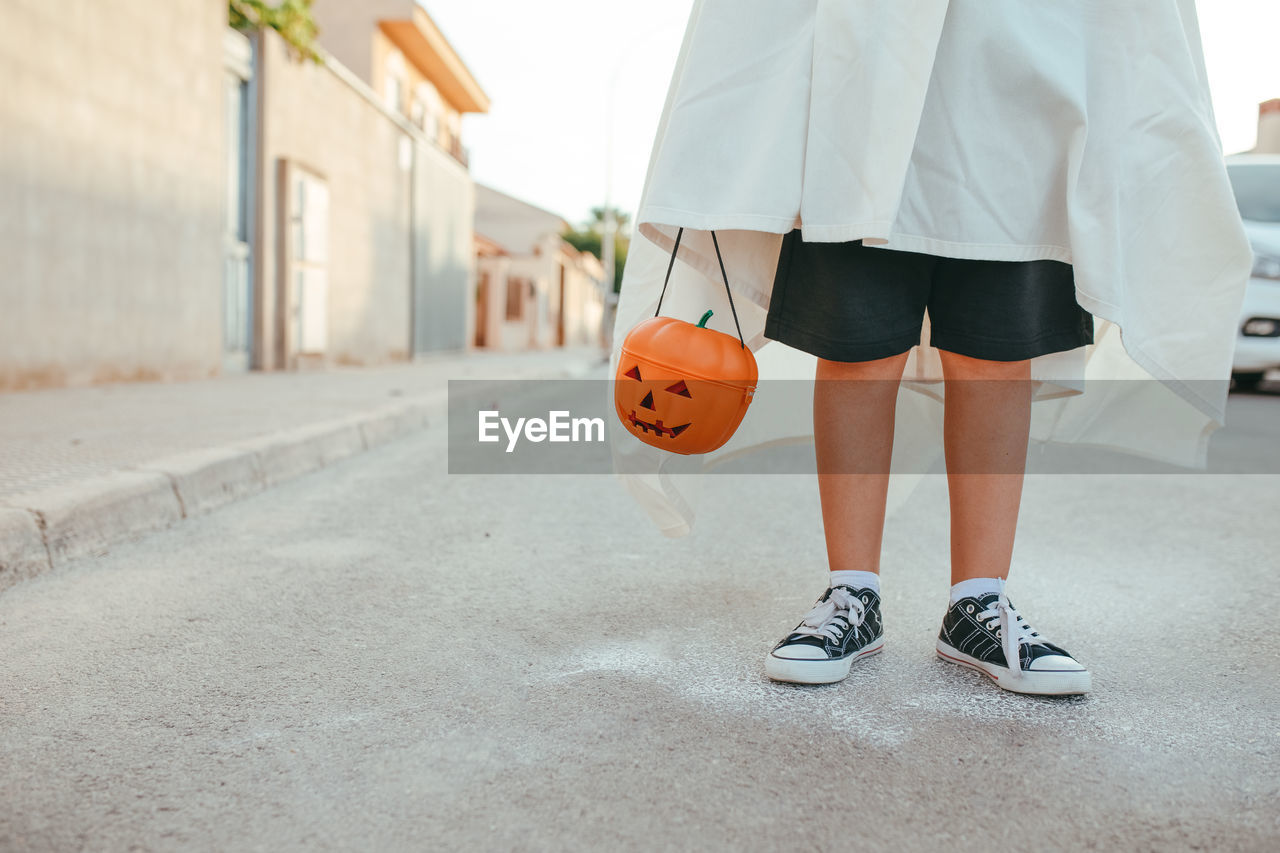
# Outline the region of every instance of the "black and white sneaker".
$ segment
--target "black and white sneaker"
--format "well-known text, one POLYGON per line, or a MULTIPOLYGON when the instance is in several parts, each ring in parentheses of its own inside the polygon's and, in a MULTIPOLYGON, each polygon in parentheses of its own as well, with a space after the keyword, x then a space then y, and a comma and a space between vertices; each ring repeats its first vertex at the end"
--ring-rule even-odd
POLYGON ((1091 674, 1065 650, 1049 642, 1030 626, 1016 610, 1002 591, 977 597, 968 597, 950 605, 944 618, 936 648, 941 659, 982 671, 1001 688, 1020 693, 1046 695, 1066 695, 1086 693, 1091 689, 1091 674), (1013 668, 1008 661, 1018 661, 1013 668))
POLYGON ((767 657, 765 667, 766 675, 773 680, 809 684, 822 684, 840 681, 848 676, 853 661, 879 652, 884 648, 879 595, 872 590, 838 585, 829 588, 818 600, 796 629, 776 644, 767 657))

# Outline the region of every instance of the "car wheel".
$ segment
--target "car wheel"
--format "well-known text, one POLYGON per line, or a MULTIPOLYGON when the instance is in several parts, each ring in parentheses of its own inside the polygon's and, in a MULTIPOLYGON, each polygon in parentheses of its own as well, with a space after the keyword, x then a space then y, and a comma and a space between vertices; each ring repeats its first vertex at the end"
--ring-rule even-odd
POLYGON ((1233 385, 1236 390, 1247 391, 1252 391, 1257 389, 1264 376, 1264 372, 1246 372, 1232 374, 1233 385))

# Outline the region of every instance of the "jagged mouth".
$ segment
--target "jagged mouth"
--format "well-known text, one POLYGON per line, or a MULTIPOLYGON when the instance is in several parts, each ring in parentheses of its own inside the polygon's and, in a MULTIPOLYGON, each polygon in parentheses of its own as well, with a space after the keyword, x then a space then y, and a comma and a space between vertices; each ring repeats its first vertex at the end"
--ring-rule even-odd
POLYGON ((691 423, 670 427, 664 425, 661 419, 652 423, 637 417, 633 410, 628 417, 633 428, 638 428, 647 433, 651 430, 658 436, 664 435, 674 438, 678 436, 689 427, 691 423))

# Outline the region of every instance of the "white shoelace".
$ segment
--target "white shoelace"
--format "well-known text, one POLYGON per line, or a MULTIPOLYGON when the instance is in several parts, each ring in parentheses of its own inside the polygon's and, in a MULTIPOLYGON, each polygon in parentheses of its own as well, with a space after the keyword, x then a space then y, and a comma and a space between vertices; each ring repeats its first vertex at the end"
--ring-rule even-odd
POLYGON ((854 631, 865 619, 866 608, 860 598, 845 588, 835 586, 825 601, 817 604, 803 619, 801 624, 793 633, 825 637, 839 642, 845 630, 833 620, 842 615, 849 626, 848 631, 854 631))
POLYGON ((1022 676, 1021 659, 1021 646, 1025 644, 1030 645, 1045 638, 1032 628, 1010 603, 1005 592, 1005 582, 1001 579, 998 599, 992 606, 977 614, 976 618, 989 628, 998 621, 1002 649, 1010 668, 1017 677, 1022 676))

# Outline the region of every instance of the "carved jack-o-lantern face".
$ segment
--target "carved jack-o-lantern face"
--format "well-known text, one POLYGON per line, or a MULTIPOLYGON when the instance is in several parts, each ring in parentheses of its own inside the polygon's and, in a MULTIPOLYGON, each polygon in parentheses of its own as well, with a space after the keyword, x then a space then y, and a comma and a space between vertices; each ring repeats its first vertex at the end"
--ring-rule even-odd
POLYGON ((755 358, 736 338, 704 327, 709 311, 698 326, 669 317, 654 317, 635 327, 623 343, 615 383, 615 407, 622 424, 644 443, 683 454, 704 453, 718 448, 731 436, 744 415, 753 393, 757 377, 755 358))
MULTIPOLYGON (((690 425, 692 421, 677 424, 673 422, 664 423, 664 418, 659 412, 651 386, 645 384, 644 395, 639 401, 636 408, 631 409, 625 419, 631 428, 647 434, 651 431, 655 436, 675 438, 681 435, 690 425)), ((663 394, 672 394, 692 400, 692 394, 684 379, 679 379, 664 389, 663 394)), ((638 382, 645 383, 638 364, 633 364, 623 375, 638 382)), ((672 403, 663 407, 668 421, 679 407, 672 403)))

